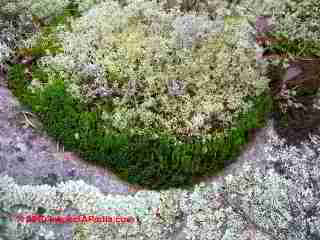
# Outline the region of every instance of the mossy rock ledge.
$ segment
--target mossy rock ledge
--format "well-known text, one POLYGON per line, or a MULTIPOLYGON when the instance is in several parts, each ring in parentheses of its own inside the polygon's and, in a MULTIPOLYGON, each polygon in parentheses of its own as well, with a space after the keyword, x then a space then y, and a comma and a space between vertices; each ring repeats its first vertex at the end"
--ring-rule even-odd
POLYGON ((249 36, 254 31, 245 18, 239 17, 213 21, 204 16, 188 15, 180 16, 176 13, 163 11, 155 2, 136 1, 123 7, 112 1, 106 1, 97 5, 78 18, 69 19, 67 24, 54 28, 48 28, 27 41, 17 52, 21 59, 35 57, 33 62, 20 61, 12 67, 9 73, 9 86, 22 102, 31 108, 40 118, 49 134, 65 145, 65 151, 76 151, 83 158, 110 169, 124 180, 151 189, 164 189, 172 187, 191 187, 195 178, 215 174, 233 161, 249 140, 249 131, 263 126, 266 116, 272 105, 268 87, 269 79, 265 76, 263 68, 256 63, 256 46, 249 36))

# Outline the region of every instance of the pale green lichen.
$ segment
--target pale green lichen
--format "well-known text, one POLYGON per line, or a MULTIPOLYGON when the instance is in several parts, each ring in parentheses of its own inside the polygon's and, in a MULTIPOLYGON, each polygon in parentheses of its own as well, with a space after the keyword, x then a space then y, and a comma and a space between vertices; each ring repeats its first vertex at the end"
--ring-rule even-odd
POLYGON ((12 51, 5 43, 1 43, 0 41, 0 63, 5 59, 9 57, 12 51))
MULTIPOLYGON (((126 197, 109 195, 105 196, 95 187, 86 184, 82 181, 69 181, 64 183, 60 183, 57 187, 51 187, 47 185, 35 186, 26 185, 22 186, 17 185, 11 177, 3 176, 0 187, 1 193, 0 203, 7 209, 11 210, 13 206, 24 205, 31 209, 23 212, 30 214, 35 213, 39 206, 47 210, 64 209, 68 207, 72 207, 78 209, 81 215, 108 216, 117 216, 139 218, 146 229, 150 228, 155 233, 155 227, 150 227, 150 220, 152 223, 156 210, 160 204, 159 193, 151 191, 142 191, 138 193, 133 197, 128 196, 126 197)), ((110 224, 110 227, 105 229, 107 231, 116 231, 121 235, 124 231, 121 226, 132 232, 139 232, 139 227, 136 222, 132 224, 117 225, 116 223, 110 224)))
MULTIPOLYGON (((73 233, 74 239, 80 240, 89 239, 195 239, 205 240, 216 239, 238 239, 245 240, 249 238, 260 240, 278 239, 285 240, 307 239, 311 236, 319 236, 319 217, 316 210, 320 207, 316 180, 319 176, 319 150, 320 140, 319 136, 310 136, 310 141, 303 142, 301 148, 286 145, 269 126, 265 147, 265 158, 256 160, 251 163, 247 161, 235 173, 222 176, 215 180, 205 183, 200 183, 190 190, 171 189, 158 192, 145 190, 137 192, 134 196, 104 195, 96 188, 86 184, 82 181, 71 181, 60 183, 57 187, 41 186, 18 186, 13 179, 6 176, 1 177, 0 187, 1 193, 0 204, 11 213, 16 213, 17 206, 25 206, 23 212, 28 213, 34 213, 39 206, 49 210, 60 208, 71 207, 78 209, 81 215, 108 216, 135 216, 139 221, 132 224, 100 223, 74 223, 75 227, 73 233), (274 167, 276 163, 284 168, 274 167)), ((10 223, 6 229, 12 234, 18 227, 16 223, 10 223)), ((20 235, 30 230, 30 225, 26 224, 20 235)), ((49 232, 47 225, 43 224, 44 232, 49 232)))
POLYGON ((320 18, 320 2, 316 0, 304 1, 306 0, 298 1, 293 0, 277 1, 267 1, 247 0, 243 0, 237 5, 233 5, 233 10, 239 14, 247 16, 254 22, 256 16, 270 16, 272 17, 271 21, 274 26, 273 32, 280 33, 291 40, 298 39, 306 39, 314 41, 320 41, 320 26, 319 22, 320 18))
POLYGON ((18 1, 12 0, 14 1, 8 1, 0 8, 4 11, 6 11, 11 14, 15 14, 19 15, 26 14, 30 16, 36 16, 40 18, 41 19, 50 18, 57 15, 57 14, 61 14, 63 10, 67 7, 70 2, 69 0, 50 1, 48 0, 43 1, 35 0, 30 0, 18 1))
POLYGON ((0 2, 1 6, 0 10, 4 11, 8 14, 15 15, 21 15, 26 14, 29 16, 33 16, 45 21, 48 22, 54 17, 62 14, 71 7, 72 4, 77 6, 77 10, 81 13, 87 11, 89 8, 102 1, 103 0, 54 0, 56 1, 46 0, 5 0, 0 2))
POLYGON ((209 123, 213 115, 226 126, 232 125, 240 112, 246 112, 251 106, 251 102, 245 101, 246 96, 258 96, 268 88, 268 79, 263 75, 264 71, 255 63, 256 45, 250 35, 254 30, 244 17, 226 21, 219 20, 211 21, 208 17, 193 15, 177 16, 177 12, 166 13, 155 2, 141 1, 130 4, 123 8, 113 1, 108 1, 97 5, 80 18, 72 22, 72 32, 62 32, 58 34, 62 42, 64 53, 53 56, 47 56, 41 59, 43 66, 49 66, 57 70, 69 73, 73 76, 65 81, 72 82, 72 88, 68 90, 73 94, 82 93, 74 96, 83 101, 92 101, 93 94, 97 89, 118 90, 123 95, 118 99, 113 99, 114 109, 112 113, 106 112, 104 114, 118 130, 129 128, 133 131, 142 132, 146 129, 161 129, 166 132, 173 133, 209 136, 213 130, 209 123), (80 79, 89 77, 93 79, 93 83, 84 84, 80 79), (157 106, 151 107, 147 104, 153 101, 157 106))

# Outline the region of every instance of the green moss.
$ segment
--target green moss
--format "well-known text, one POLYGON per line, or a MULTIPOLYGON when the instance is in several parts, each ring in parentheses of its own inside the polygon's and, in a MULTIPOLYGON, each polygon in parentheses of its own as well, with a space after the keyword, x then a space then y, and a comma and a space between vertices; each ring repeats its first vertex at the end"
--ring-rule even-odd
MULTIPOLYGON (((196 177, 215 174, 232 162, 249 140, 249 131, 263 126, 266 114, 271 110, 272 101, 267 93, 255 98, 247 98, 246 101, 252 101, 255 105, 249 112, 241 114, 236 122, 236 128, 226 129, 225 133, 204 142, 200 137, 181 137, 181 144, 176 141, 177 136, 171 135, 158 127, 142 129, 139 133, 128 128, 121 131, 114 128, 103 117, 104 112, 112 112, 115 106, 109 101, 97 101, 93 104, 80 102, 67 91, 69 79, 64 79, 59 73, 52 70, 48 72, 36 65, 31 66, 32 76, 44 84, 43 88, 31 91, 28 87, 31 81, 24 73, 28 66, 21 64, 17 64, 10 69, 9 76, 9 86, 22 103, 30 107, 40 118, 48 134, 64 144, 65 150, 78 152, 80 156, 87 160, 111 170, 121 178, 133 184, 138 184, 146 188, 155 189, 164 189, 172 187, 190 187, 196 177)), ((39 57, 45 55, 47 51, 58 53, 61 49, 58 41, 54 41, 54 31, 49 27, 44 29, 44 36, 30 49, 24 49, 30 56, 39 57)), ((107 75, 111 83, 126 81, 125 79, 120 79, 119 75, 110 70, 107 75)), ((193 92, 197 91, 192 84, 188 86, 188 91, 193 92)))
MULTIPOLYGON (((84 158, 90 161, 109 168, 122 178, 134 184, 139 184, 145 187, 159 189, 161 188, 191 186, 192 182, 192 176, 202 176, 216 173, 230 163, 241 150, 243 145, 248 142, 248 131, 253 128, 258 128, 262 126, 265 118, 265 113, 270 110, 270 98, 266 95, 251 100, 255 100, 255 109, 240 116, 238 122, 238 127, 228 131, 224 137, 214 139, 206 143, 202 143, 201 139, 193 138, 180 145, 176 145, 173 136, 163 134, 159 131, 160 137, 156 139, 152 137, 152 131, 146 131, 144 135, 132 134, 127 131, 119 132, 111 131, 107 134, 104 128, 104 122, 101 117, 102 111, 97 108, 95 112, 90 111, 89 105, 81 104, 67 92, 67 85, 58 73, 51 72, 55 77, 55 81, 49 84, 42 90, 32 93, 25 87, 28 82, 23 74, 25 67, 22 65, 17 65, 10 70, 10 87, 23 103, 28 105, 42 120, 48 133, 64 144, 66 150, 76 151, 84 158)), ((41 74, 41 69, 36 68, 37 74, 41 74)), ((42 78, 49 76, 43 72, 42 78)))

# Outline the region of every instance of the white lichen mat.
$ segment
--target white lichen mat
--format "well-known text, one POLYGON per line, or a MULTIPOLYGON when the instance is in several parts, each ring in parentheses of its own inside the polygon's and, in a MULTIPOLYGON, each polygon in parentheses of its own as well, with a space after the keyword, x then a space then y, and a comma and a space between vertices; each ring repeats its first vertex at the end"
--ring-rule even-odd
MULTIPOLYGON (((236 120, 239 114, 250 110, 253 104, 252 100, 245 100, 248 96, 253 97, 261 95, 268 87, 269 80, 265 75, 265 65, 256 62, 256 56, 261 50, 254 38, 256 31, 249 23, 247 17, 219 17, 213 21, 206 16, 198 16, 192 13, 179 16, 178 12, 165 13, 156 2, 134 1, 124 8, 113 2, 104 2, 93 7, 85 14, 71 23, 72 32, 61 26, 57 35, 64 52, 57 54, 49 54, 38 61, 41 68, 50 73, 52 69, 62 75, 68 84, 68 92, 78 100, 86 103, 96 101, 97 95, 105 97, 117 92, 119 96, 112 97, 113 112, 103 110, 103 120, 105 124, 120 132, 128 128, 132 132, 143 134, 145 130, 158 129, 170 134, 178 134, 190 132, 194 135, 200 135, 203 139, 212 137, 213 128, 209 123, 213 116, 225 126, 236 127, 236 120), (85 84, 83 79, 89 79, 85 84), (196 45, 199 49, 195 50, 196 45)), ((34 78, 29 88, 40 90, 42 85, 34 78)), ((38 36, 35 36, 24 43, 28 47, 33 46, 38 36)))
MULTIPOLYGON (((308 235, 319 236, 320 218, 318 214, 319 205, 320 137, 311 135, 309 140, 303 143, 301 147, 289 147, 274 133, 272 120, 258 137, 256 142, 240 157, 237 167, 213 179, 195 186, 194 190, 190 191, 175 189, 157 192, 151 191, 140 191, 133 196, 103 195, 97 188, 88 185, 81 181, 69 181, 65 183, 61 183, 56 187, 51 187, 47 185, 37 186, 18 186, 12 178, 2 176, 0 186, 2 209, 12 213, 33 213, 40 206, 48 210, 71 208, 77 209, 79 215, 109 216, 132 216, 140 219, 132 224, 102 223, 73 223, 74 239, 206 239, 301 239, 308 235)), ((19 236, 25 236, 32 224, 18 225, 13 220, 10 234, 20 240, 19 236)), ((42 224, 48 235, 50 231, 50 224, 42 224)))

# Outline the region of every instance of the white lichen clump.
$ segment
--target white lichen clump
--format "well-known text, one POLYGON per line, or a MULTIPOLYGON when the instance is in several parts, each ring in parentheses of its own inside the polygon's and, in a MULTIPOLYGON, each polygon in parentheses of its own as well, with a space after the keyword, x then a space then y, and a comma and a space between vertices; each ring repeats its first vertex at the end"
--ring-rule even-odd
POLYGON ((2 10, 12 15, 19 15, 26 14, 30 16, 36 16, 41 19, 49 18, 55 16, 62 13, 63 10, 67 7, 70 2, 69 0, 49 1, 51 0, 34 1, 36 0, 26 0, 22 1, 8 1, 3 5, 1 7, 2 10))
POLYGON ((77 5, 77 10, 80 14, 87 10, 95 4, 102 1, 100 0, 79 0, 75 1, 67 0, 59 0, 55 1, 49 0, 0 0, 0 63, 6 60, 11 59, 17 47, 28 47, 29 42, 33 42, 31 40, 24 42, 25 38, 30 38, 36 41, 36 37, 30 35, 39 35, 38 29, 40 21, 49 25, 55 17, 66 15, 72 4, 77 5))
MULTIPOLYGON (((152 191, 144 191, 138 193, 133 197, 116 196, 112 195, 105 196, 95 187, 88 185, 82 181, 69 181, 64 183, 60 183, 57 187, 51 187, 47 185, 33 186, 28 185, 22 186, 17 185, 11 177, 3 176, 1 180, 0 190, 1 194, 0 203, 7 211, 11 211, 17 206, 26 206, 23 212, 11 212, 11 214, 25 213, 30 215, 35 214, 38 207, 41 207, 49 211, 71 207, 78 209, 81 215, 93 216, 109 216, 114 217, 118 216, 125 217, 131 217, 141 219, 144 228, 149 228, 150 221, 153 221, 154 214, 159 207, 160 203, 160 194, 152 191)), ((120 225, 114 224, 109 224, 109 228, 104 227, 106 231, 119 231, 119 235, 125 232, 120 225)), ((121 224, 124 227, 135 233, 139 232, 137 223, 132 224, 121 224)), ((29 232, 28 228, 31 224, 26 224, 21 231, 29 232)))
POLYGON ((22 0, 24 1, 18 0, 4 0, 0 2, 1 6, 0 9, 8 14, 13 15, 21 15, 25 14, 29 16, 35 16, 40 19, 44 20, 49 24, 49 20, 56 16, 63 14, 65 12, 66 8, 71 6, 71 4, 77 4, 79 13, 80 12, 88 11, 87 10, 94 5, 102 1, 103 0, 58 0, 54 1, 50 0, 22 0))
POLYGON ((4 43, 1 43, 0 41, 0 63, 9 57, 11 52, 13 51, 4 43))
POLYGON ((115 108, 112 113, 104 112, 105 121, 119 130, 128 129, 137 132, 153 128, 163 129, 164 132, 184 134, 188 132, 195 135, 209 136, 212 127, 209 123, 213 114, 227 126, 233 125, 239 113, 247 111, 252 106, 252 102, 243 100, 248 96, 258 96, 268 88, 268 80, 264 75, 264 71, 255 61, 256 45, 251 35, 255 32, 245 18, 229 18, 227 22, 220 19, 213 21, 205 16, 198 16, 193 13, 183 16, 177 11, 166 12, 154 1, 129 1, 127 6, 123 7, 112 1, 106 1, 93 7, 82 17, 72 22, 72 31, 61 31, 58 36, 62 43, 64 52, 55 56, 46 56, 41 59, 42 66, 60 71, 71 76, 65 79, 70 85, 69 90, 72 95, 82 101, 93 101, 98 91, 105 96, 112 95, 112 92, 117 92, 121 95, 112 99, 115 108), (195 121, 200 115, 203 120, 195 121), (82 79, 87 79, 86 84, 82 79))
POLYGON ((234 11, 240 14, 248 17, 253 20, 258 16, 272 16, 271 21, 274 26, 273 32, 281 33, 289 39, 291 40, 298 39, 303 39, 312 40, 318 42, 320 41, 320 2, 316 0, 312 0, 306 1, 307 0, 297 1, 293 0, 277 1, 266 1, 248 0, 244 0, 234 7, 234 11))

